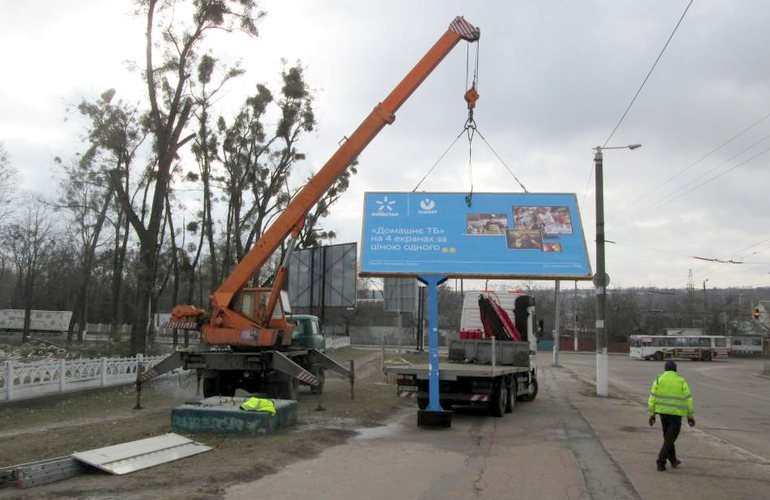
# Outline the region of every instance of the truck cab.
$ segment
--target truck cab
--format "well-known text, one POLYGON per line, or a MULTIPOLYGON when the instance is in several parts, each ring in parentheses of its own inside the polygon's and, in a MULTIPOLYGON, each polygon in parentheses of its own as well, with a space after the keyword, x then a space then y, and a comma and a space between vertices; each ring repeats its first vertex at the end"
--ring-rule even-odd
POLYGON ((323 352, 325 351, 325 337, 324 332, 318 317, 313 315, 301 314, 293 314, 286 318, 297 325, 292 333, 292 346, 313 349, 323 352))

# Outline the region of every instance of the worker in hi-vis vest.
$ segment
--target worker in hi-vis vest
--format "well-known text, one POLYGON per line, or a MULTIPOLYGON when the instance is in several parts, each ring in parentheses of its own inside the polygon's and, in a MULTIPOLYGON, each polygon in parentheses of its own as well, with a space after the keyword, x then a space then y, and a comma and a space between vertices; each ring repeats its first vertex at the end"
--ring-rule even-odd
POLYGON ((273 401, 269 399, 253 397, 251 397, 243 402, 240 407, 243 410, 249 411, 266 412, 275 415, 276 411, 273 401))
POLYGON ((665 363, 665 371, 656 378, 652 385, 648 401, 649 425, 653 426, 655 422, 655 414, 660 415, 662 425, 664 440, 657 459, 657 471, 666 471, 666 461, 670 461, 672 467, 677 468, 682 462, 676 458, 675 442, 680 432, 682 417, 686 417, 689 427, 695 426, 693 400, 687 381, 677 373, 677 364, 670 360, 665 363))

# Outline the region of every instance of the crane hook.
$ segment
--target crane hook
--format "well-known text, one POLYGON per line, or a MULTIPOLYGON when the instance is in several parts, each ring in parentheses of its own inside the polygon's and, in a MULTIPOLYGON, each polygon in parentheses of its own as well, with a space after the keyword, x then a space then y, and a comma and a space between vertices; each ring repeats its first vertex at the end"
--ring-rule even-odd
POLYGON ((479 98, 479 95, 475 87, 475 81, 469 90, 467 90, 464 97, 467 103, 469 112, 473 113, 472 112, 475 107, 476 102, 479 98))

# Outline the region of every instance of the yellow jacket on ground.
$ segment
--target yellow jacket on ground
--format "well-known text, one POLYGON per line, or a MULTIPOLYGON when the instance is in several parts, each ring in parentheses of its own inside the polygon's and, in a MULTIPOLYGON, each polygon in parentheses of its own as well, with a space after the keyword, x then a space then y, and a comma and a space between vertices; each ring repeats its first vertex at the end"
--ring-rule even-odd
POLYGON ((691 392, 686 380, 674 371, 665 371, 653 382, 648 400, 648 411, 649 415, 660 414, 677 415, 685 417, 693 417, 694 413, 694 407, 691 392))
POLYGON ((263 398, 252 397, 244 401, 241 405, 241 409, 249 411, 267 412, 271 414, 271 415, 275 415, 276 412, 274 404, 272 400, 263 398))

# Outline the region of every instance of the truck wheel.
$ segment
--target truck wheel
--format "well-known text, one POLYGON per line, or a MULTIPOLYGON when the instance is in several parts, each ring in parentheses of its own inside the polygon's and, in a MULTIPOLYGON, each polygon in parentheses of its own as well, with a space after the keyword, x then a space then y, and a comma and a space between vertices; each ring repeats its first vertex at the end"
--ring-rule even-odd
POLYGON ((313 370, 313 374, 317 377, 320 383, 319 385, 315 387, 311 386, 311 393, 316 394, 322 394, 325 382, 325 372, 323 367, 319 367, 313 370))
POLYGON ((298 399, 299 381, 293 377, 289 377, 287 381, 282 384, 280 391, 281 394, 280 399, 296 400, 298 399))
MULTIPOLYGON (((515 395, 514 390, 512 390, 511 386, 506 387, 507 397, 506 399, 507 401, 505 408, 505 413, 513 413, 516 403, 516 399, 515 395)), ((515 388, 515 381, 514 386, 515 388)))
POLYGON ((218 378, 203 378, 203 392, 204 398, 206 398, 214 396, 219 395, 218 386, 218 378))
POLYGON ((425 410, 427 407, 429 402, 427 398, 417 398, 417 402, 419 410, 425 410))
POLYGON ((221 373, 211 377, 203 377, 203 389, 204 397, 220 396, 233 397, 236 389, 235 384, 235 380, 231 377, 221 373))
POLYGON ((495 385, 495 392, 490 401, 489 412, 493 417, 501 417, 504 415, 507 404, 507 396, 508 392, 504 383, 501 382, 495 385))
POLYGON ((538 393, 538 383, 536 378, 533 378, 530 384, 530 391, 528 394, 520 396, 520 400, 523 401, 529 402, 533 401, 536 397, 538 393))

